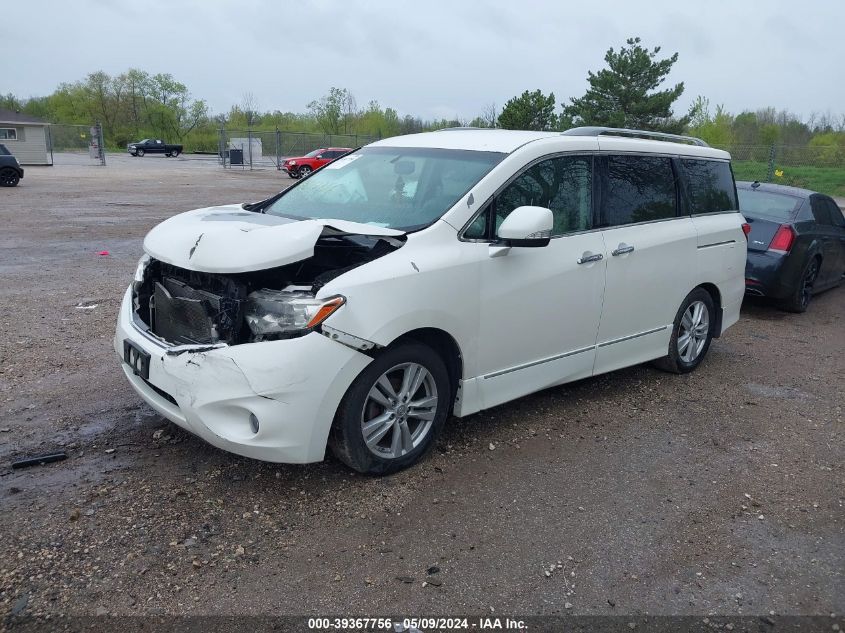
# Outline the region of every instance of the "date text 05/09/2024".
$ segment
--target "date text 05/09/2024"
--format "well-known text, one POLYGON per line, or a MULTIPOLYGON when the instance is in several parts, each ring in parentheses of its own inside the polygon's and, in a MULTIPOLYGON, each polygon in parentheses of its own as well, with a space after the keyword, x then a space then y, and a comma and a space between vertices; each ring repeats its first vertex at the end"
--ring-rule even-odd
POLYGON ((526 624, 521 620, 513 618, 485 617, 433 617, 373 618, 361 617, 321 618, 308 618, 308 628, 312 630, 359 631, 371 630, 375 631, 382 630, 392 631, 396 633, 414 633, 430 630, 494 630, 527 631, 526 624))

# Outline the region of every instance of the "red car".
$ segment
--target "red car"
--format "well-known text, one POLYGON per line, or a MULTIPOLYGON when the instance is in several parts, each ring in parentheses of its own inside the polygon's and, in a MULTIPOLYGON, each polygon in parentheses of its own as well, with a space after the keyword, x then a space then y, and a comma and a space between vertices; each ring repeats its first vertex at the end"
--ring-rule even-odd
POLYGON ((351 151, 353 148, 322 148, 313 151, 301 157, 286 158, 281 167, 291 178, 297 179, 308 175, 313 171, 351 151))

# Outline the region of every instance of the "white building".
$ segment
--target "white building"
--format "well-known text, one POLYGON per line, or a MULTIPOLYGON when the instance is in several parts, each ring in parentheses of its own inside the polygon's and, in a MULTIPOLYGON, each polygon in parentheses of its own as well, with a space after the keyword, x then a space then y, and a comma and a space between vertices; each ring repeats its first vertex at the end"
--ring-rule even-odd
POLYGON ((0 140, 22 165, 48 165, 52 164, 48 148, 47 137, 47 127, 49 123, 35 117, 9 110, 0 109, 0 140))

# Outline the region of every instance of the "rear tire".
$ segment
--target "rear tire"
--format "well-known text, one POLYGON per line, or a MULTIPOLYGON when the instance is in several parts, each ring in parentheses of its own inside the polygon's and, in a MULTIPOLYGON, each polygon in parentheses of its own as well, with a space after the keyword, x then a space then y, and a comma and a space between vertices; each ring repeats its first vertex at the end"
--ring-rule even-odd
POLYGON ((175 158, 179 156, 180 152, 179 150, 174 150, 173 152, 172 150, 171 156, 175 158))
POLYGON ((452 405, 452 391, 446 366, 440 356, 430 348, 418 342, 407 342, 386 350, 374 359, 353 382, 339 405, 329 439, 329 446, 336 457, 352 469, 362 473, 383 475, 399 471, 418 461, 431 447, 446 421, 452 405))
POLYGON ((713 337, 716 321, 715 305, 710 294, 702 288, 695 288, 683 301, 674 321, 667 356, 653 362, 654 366, 668 372, 680 374, 692 372, 702 361, 708 350, 713 337))
POLYGON ((17 171, 11 168, 5 168, 0 171, 0 186, 7 187, 13 187, 17 186, 20 180, 20 177, 17 171))
POLYGON ((812 298, 813 292, 813 287, 819 272, 821 261, 819 257, 813 256, 804 267, 799 281, 796 288, 790 297, 780 302, 780 307, 784 310, 796 313, 802 313, 806 311, 812 298))

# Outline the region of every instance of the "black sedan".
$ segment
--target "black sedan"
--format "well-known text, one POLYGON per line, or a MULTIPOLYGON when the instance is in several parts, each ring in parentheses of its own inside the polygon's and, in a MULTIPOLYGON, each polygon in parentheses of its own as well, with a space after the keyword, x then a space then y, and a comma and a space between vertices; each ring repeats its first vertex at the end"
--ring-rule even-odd
POLYGON ((813 295, 838 285, 845 277, 845 217, 835 201, 829 196, 805 189, 764 183, 739 181, 737 185, 740 209, 751 227, 748 237, 748 255, 746 267, 746 294, 774 299, 783 309, 801 313, 806 310, 813 295))

